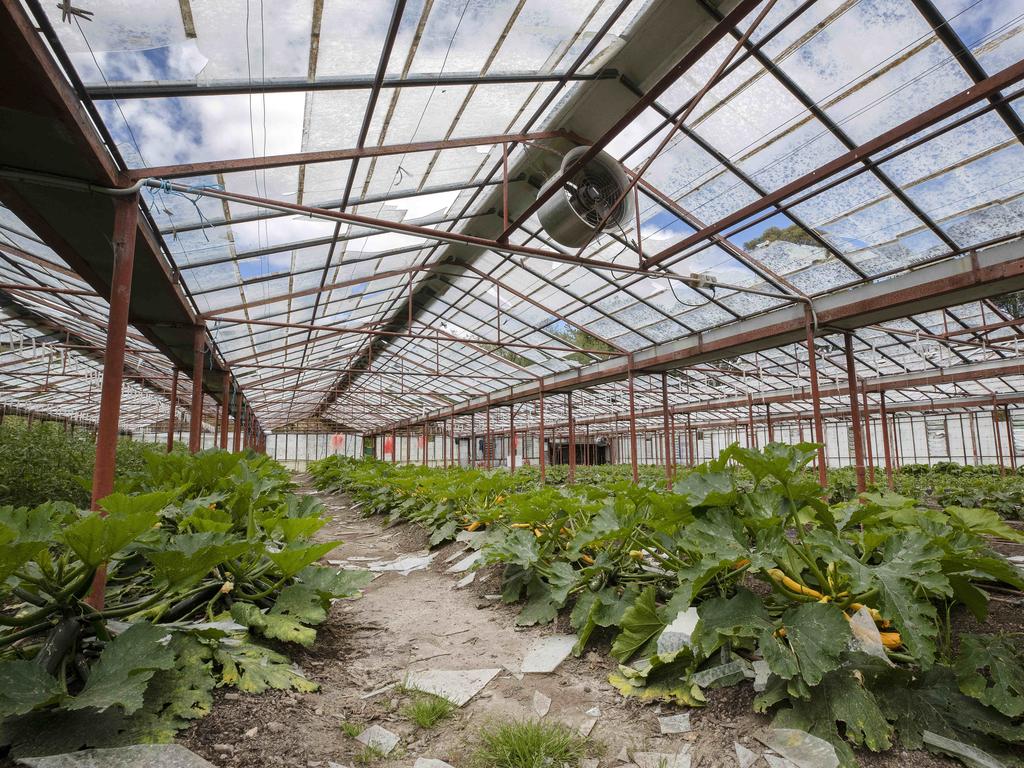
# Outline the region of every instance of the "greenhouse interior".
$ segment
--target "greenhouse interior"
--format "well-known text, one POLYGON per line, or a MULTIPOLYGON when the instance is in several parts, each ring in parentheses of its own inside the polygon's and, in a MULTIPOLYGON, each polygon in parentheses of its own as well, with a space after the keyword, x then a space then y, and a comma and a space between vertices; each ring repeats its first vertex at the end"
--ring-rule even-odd
POLYGON ((0 767, 313 768, 1024 768, 1024 3, 1005 0, 0 0, 0 767))

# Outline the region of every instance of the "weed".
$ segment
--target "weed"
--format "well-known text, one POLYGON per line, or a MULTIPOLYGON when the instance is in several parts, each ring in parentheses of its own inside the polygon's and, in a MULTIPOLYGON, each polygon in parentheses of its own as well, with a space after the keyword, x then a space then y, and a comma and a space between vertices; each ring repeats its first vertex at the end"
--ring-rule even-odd
POLYGON ((401 714, 421 728, 427 729, 432 727, 442 720, 450 717, 457 707, 454 703, 445 698, 428 694, 417 694, 413 701, 402 708, 401 714))
POLYGON ((343 733, 351 738, 357 737, 362 732, 363 728, 360 724, 344 721, 343 721, 340 726, 343 733))
POLYGON ((378 761, 386 757, 385 753, 376 747, 371 746, 367 746, 362 750, 353 756, 353 762, 358 765, 368 765, 378 761))
POLYGON ((489 723, 480 731, 472 760, 474 768, 548 768, 552 766, 577 765, 588 752, 588 741, 564 725, 535 721, 489 723))

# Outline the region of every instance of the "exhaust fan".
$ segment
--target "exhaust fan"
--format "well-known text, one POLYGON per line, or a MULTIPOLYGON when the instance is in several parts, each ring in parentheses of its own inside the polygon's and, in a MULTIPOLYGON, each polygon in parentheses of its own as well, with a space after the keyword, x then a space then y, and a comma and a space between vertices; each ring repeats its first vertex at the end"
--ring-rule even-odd
MULTIPOLYGON (((606 217, 602 231, 622 227, 633 215, 632 195, 628 195, 616 205, 618 199, 628 187, 628 179, 620 164, 606 152, 600 152, 566 182, 563 187, 544 203, 537 214, 545 231, 557 242, 565 246, 579 247, 585 244, 606 217)), ((563 158, 560 170, 541 189, 541 194, 590 148, 582 145, 571 150, 563 158)))

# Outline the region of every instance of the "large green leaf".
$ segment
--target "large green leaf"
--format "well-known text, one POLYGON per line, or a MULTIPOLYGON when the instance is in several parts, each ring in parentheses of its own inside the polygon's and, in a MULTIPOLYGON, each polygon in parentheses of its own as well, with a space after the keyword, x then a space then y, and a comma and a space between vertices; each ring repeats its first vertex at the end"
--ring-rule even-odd
POLYGON ((143 706, 143 696, 150 680, 157 670, 167 670, 175 664, 175 654, 169 646, 171 637, 167 630, 147 623, 136 623, 109 642, 92 668, 87 683, 80 693, 64 702, 65 709, 93 708, 101 711, 116 705, 129 715, 143 706))
POLYGON ((20 715, 56 702, 64 695, 63 688, 58 680, 33 661, 27 660, 0 661, 0 721, 12 715, 20 715))
POLYGON ((349 598, 358 595, 360 590, 369 584, 375 576, 371 571, 338 569, 324 566, 310 565, 303 569, 297 576, 302 583, 312 588, 325 599, 349 598))
POLYGON ((172 638, 171 648, 177 658, 173 668, 158 671, 151 680, 145 696, 146 707, 163 716, 191 720, 203 717, 210 713, 213 703, 213 692, 217 681, 213 674, 213 652, 210 646, 187 633, 176 632, 172 638))
POLYGON ((303 692, 311 692, 318 689, 318 685, 304 677, 282 654, 247 641, 232 645, 222 644, 214 651, 215 660, 221 665, 221 677, 223 684, 237 687, 244 692, 253 693, 261 693, 269 689, 292 689, 303 692))
POLYGON ((621 662, 626 662, 638 651, 665 628, 666 623, 657 612, 654 587, 647 587, 632 605, 624 611, 620 624, 622 630, 615 640, 611 650, 612 656, 621 662))
POLYGON ((580 655, 586 646, 593 631, 598 627, 619 626, 627 608, 633 604, 637 596, 635 589, 626 589, 620 597, 614 588, 607 587, 597 592, 586 590, 578 598, 570 617, 571 626, 577 630, 578 640, 573 649, 574 655, 580 655))
POLYGON ((779 710, 773 722, 773 727, 803 730, 829 742, 834 746, 843 768, 855 768, 858 764, 847 741, 874 751, 882 751, 891 748, 892 727, 885 717, 874 695, 865 688, 855 670, 843 668, 831 672, 823 678, 820 684, 810 689, 809 700, 791 699, 788 707, 779 710), (837 724, 842 724, 845 738, 840 733, 837 724))
POLYGON ((1015 723, 995 709, 961 693, 953 669, 942 665, 936 665, 921 674, 912 674, 903 670, 885 670, 874 676, 869 685, 878 692, 878 701, 888 719, 895 722, 901 743, 909 749, 921 748, 924 744, 923 733, 928 731, 975 746, 993 753, 1007 750, 994 742, 1024 743, 1024 724, 1015 723))
POLYGON ((984 636, 968 634, 961 637, 960 652, 955 667, 960 689, 964 693, 1010 717, 1017 717, 1024 714, 1024 636, 984 636))
POLYGON ((841 658, 851 639, 851 631, 842 611, 834 605, 826 603, 803 603, 786 611, 780 620, 785 631, 785 640, 797 662, 800 675, 808 686, 817 686, 825 674, 839 667, 841 658))
POLYGON ((312 544, 304 544, 296 542, 290 543, 278 552, 268 552, 268 556, 282 576, 293 576, 328 553, 340 544, 337 540, 312 544))
POLYGON ((760 598, 748 590, 740 588, 732 598, 715 598, 705 601, 698 607, 699 621, 693 635, 692 644, 701 651, 703 657, 707 658, 727 640, 752 640, 773 631, 774 627, 760 598))
POLYGON ((145 507, 139 511, 119 511, 102 516, 98 513, 90 513, 62 531, 61 535, 64 541, 87 566, 96 567, 107 560, 156 524, 158 517, 157 511, 145 507))
POLYGON ((0 584, 15 571, 51 542, 54 533, 53 516, 53 507, 49 505, 42 505, 32 509, 7 506, 0 507, 0 584))
POLYGON ((189 587, 206 577, 215 566, 237 557, 250 550, 250 544, 225 533, 204 532, 171 536, 159 550, 146 552, 146 557, 155 565, 156 583, 178 589, 189 587))
POLYGON ((264 614, 257 606, 250 603, 235 602, 231 609, 231 615, 238 623, 260 633, 267 638, 280 640, 286 642, 294 642, 307 647, 312 646, 315 640, 316 634, 315 630, 305 625, 302 620, 286 614, 269 612, 264 614))
POLYGON ((696 666, 696 659, 687 647, 663 657, 656 654, 633 666, 620 665, 617 671, 609 674, 609 682, 624 696, 636 698, 642 701, 657 701, 692 707, 704 706, 705 699, 700 687, 692 682, 691 676, 696 666))

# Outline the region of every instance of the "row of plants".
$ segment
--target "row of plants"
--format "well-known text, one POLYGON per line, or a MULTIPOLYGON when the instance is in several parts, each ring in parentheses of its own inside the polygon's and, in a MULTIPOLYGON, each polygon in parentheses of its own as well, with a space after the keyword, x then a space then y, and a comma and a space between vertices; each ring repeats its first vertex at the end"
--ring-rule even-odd
POLYGON ((320 566, 317 561, 341 542, 313 540, 326 521, 322 505, 312 496, 296 494, 287 470, 267 456, 210 450, 199 454, 144 452, 142 468, 118 479, 116 492, 102 501, 104 516, 62 500, 29 507, 0 506, 0 742, 16 756, 48 754, 88 747, 171 740, 175 732, 210 712, 215 688, 230 687, 255 694, 271 688, 311 691, 317 688, 279 649, 287 644, 311 645, 333 599, 352 597, 369 581, 369 573, 320 566), (101 602, 95 599, 94 578, 105 567, 107 579, 101 602))
MULTIPOLYGON (((94 434, 84 429, 73 430, 67 425, 51 422, 37 422, 31 426, 25 418, 8 415, 0 425, 0 505, 33 506, 49 501, 64 501, 80 506, 88 506, 95 455, 94 434)), ((123 437, 118 443, 116 467, 122 477, 144 468, 147 446, 123 437)))
POLYGON ((310 466, 318 488, 346 492, 367 513, 414 521, 430 528, 432 545, 454 537, 462 530, 480 531, 481 563, 503 565, 502 596, 507 603, 520 603, 519 624, 547 623, 568 609, 579 653, 601 632, 614 638, 610 651, 620 664, 610 681, 625 695, 689 706, 705 704, 707 690, 759 677, 755 710, 773 714, 775 726, 801 729, 832 744, 843 766, 855 765, 854 747, 883 752, 894 746, 941 749, 970 762, 969 750, 982 750, 989 765, 1020 765, 1024 737, 1024 644, 1019 636, 957 634, 953 624, 965 611, 984 622, 991 588, 1024 589, 1023 574, 987 543, 990 536, 1024 542, 1024 538, 991 510, 950 506, 941 510, 897 494, 869 493, 855 500, 828 505, 808 468, 817 446, 771 444, 763 452, 731 446, 715 460, 682 474, 671 491, 625 481, 543 488, 525 473, 430 469, 332 457, 310 466), (663 629, 684 613, 697 622, 689 642, 658 648, 663 629))

